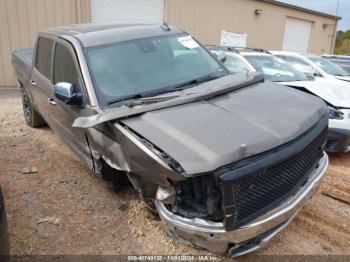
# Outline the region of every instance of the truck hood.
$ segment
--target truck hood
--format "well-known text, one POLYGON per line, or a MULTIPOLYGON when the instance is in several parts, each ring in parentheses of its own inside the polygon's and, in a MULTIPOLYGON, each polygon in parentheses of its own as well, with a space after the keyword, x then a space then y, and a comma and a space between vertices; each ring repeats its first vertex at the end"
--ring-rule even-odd
POLYGON ((136 116, 120 120, 139 135, 143 137, 168 154, 180 164, 188 175, 212 171, 218 168, 250 156, 258 154, 286 143, 297 137, 314 125, 323 117, 328 114, 328 110, 323 101, 306 93, 270 82, 252 85, 215 98, 149 112, 136 116))
POLYGON ((320 81, 308 81, 288 82, 280 83, 292 87, 302 87, 304 88, 313 94, 321 98, 330 104, 337 107, 341 107, 350 108, 350 86, 347 82, 342 83, 341 81, 335 81, 324 80, 320 81))

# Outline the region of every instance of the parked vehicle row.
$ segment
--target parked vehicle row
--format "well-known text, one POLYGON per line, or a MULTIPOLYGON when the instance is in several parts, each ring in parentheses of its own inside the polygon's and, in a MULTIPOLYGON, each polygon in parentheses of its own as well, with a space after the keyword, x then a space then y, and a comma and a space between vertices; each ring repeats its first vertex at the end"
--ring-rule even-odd
POLYGON ((346 56, 328 55, 323 55, 322 57, 342 67, 346 72, 350 74, 350 56, 346 56))
MULTIPOLYGON (((260 249, 275 235, 287 226, 314 192, 325 173, 328 165, 328 157, 324 151, 327 138, 329 109, 323 100, 315 96, 265 80, 262 74, 254 71, 252 66, 247 65, 250 72, 232 73, 186 31, 165 25, 113 25, 107 26, 89 25, 67 26, 46 30, 38 35, 35 49, 19 50, 12 53, 12 63, 22 92, 24 116, 28 126, 39 127, 47 123, 52 129, 81 159, 92 171, 110 181, 117 182, 123 178, 129 179, 144 201, 160 215, 168 235, 187 244, 219 253, 227 253, 232 256, 238 256, 260 249)), ((309 80, 296 71, 294 75, 282 80, 309 80)), ((271 74, 279 76, 275 68, 271 68, 271 74)), ((267 64, 274 57, 267 56, 267 64)), ((281 67, 288 66, 279 61, 281 67)))
MULTIPOLYGON (((259 49, 249 49, 222 47, 209 47, 221 60, 230 71, 243 73, 247 71, 251 73, 257 71, 264 74, 265 79, 312 94, 324 100, 328 106, 329 112, 329 123, 328 140, 326 150, 331 153, 340 152, 346 152, 350 150, 350 83, 343 80, 337 79, 334 76, 328 75, 310 61, 306 64, 305 60, 300 59, 304 56, 290 52, 270 52, 259 49), (220 57, 220 52, 224 52, 225 56, 220 57), (307 70, 308 65, 311 69, 307 70), (272 55, 272 53, 277 55, 279 56, 272 55), (313 70, 314 73, 309 73, 313 70)), ((308 55, 308 57, 314 57, 312 61, 322 61, 321 65, 325 66, 323 60, 314 56, 308 55)))
POLYGON ((289 63, 299 70, 304 73, 313 75, 319 80, 334 80, 350 81, 350 74, 336 64, 331 62, 326 59, 319 56, 314 55, 310 54, 300 54, 292 52, 280 51, 271 51, 271 53, 282 58, 289 63))

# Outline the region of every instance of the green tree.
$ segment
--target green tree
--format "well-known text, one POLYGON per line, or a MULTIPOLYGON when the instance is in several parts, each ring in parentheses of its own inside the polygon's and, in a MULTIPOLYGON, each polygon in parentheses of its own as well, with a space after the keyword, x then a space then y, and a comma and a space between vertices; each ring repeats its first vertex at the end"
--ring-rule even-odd
POLYGON ((337 54, 342 55, 350 55, 350 39, 344 39, 341 44, 336 50, 337 54))
POLYGON ((342 37, 344 33, 343 31, 338 31, 336 35, 336 47, 339 46, 340 46, 342 37))
POLYGON ((350 55, 350 30, 345 31, 347 32, 339 31, 337 33, 335 47, 335 54, 340 55, 350 55))

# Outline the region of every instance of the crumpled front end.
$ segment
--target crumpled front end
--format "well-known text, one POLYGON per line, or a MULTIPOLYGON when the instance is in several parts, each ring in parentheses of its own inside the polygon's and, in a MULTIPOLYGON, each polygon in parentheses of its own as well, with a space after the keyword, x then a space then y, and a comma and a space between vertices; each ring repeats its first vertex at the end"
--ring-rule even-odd
POLYGON ((328 164, 328 158, 326 153, 321 160, 319 168, 313 172, 309 180, 297 193, 286 200, 273 210, 242 227, 232 230, 227 230, 223 222, 213 222, 197 218, 188 218, 172 213, 162 202, 156 201, 156 207, 168 234, 172 237, 181 241, 186 244, 204 248, 215 253, 224 253, 228 252, 231 256, 240 256, 256 250, 265 246, 268 241, 288 225, 311 196, 319 184, 326 171, 328 164))
POLYGON ((155 204, 167 232, 172 237, 190 245, 206 249, 216 253, 223 253, 227 252, 232 256, 239 256, 261 248, 275 235, 290 223, 293 218, 314 192, 325 173, 328 165, 328 158, 324 151, 327 134, 326 120, 322 119, 318 124, 295 140, 274 150, 252 158, 243 160, 231 166, 227 166, 218 170, 213 173, 187 179, 176 184, 173 191, 165 190, 159 190, 155 204))

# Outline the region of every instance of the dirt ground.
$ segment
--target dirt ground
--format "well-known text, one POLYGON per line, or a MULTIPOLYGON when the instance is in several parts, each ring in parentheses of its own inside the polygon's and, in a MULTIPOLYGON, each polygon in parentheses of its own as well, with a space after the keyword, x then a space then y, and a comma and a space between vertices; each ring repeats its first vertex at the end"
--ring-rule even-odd
MULTIPOLYGON (((57 255, 66 254, 80 254, 109 255, 113 254, 166 255, 210 255, 210 253, 185 246, 168 238, 163 230, 160 220, 149 213, 132 188, 126 188, 116 193, 88 170, 58 138, 49 128, 32 129, 26 126, 22 113, 20 98, 17 91, 6 89, 0 89, 0 182, 5 196, 11 245, 10 250, 12 255, 43 254, 57 255), (22 169, 35 167, 38 173, 23 174, 22 169)), ((271 254, 286 255, 297 254, 301 255, 342 254, 350 254, 350 205, 345 202, 350 202, 350 153, 330 156, 330 165, 327 175, 318 191, 292 223, 281 233, 273 239, 267 247, 253 255, 271 254)))

